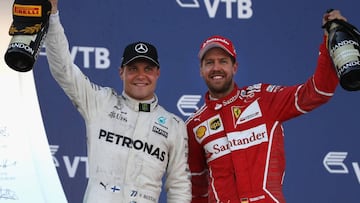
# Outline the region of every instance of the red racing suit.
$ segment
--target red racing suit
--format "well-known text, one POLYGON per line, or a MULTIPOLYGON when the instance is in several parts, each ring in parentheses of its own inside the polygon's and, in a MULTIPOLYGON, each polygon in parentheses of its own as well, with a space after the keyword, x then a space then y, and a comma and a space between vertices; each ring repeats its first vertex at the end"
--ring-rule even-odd
POLYGON ((334 93, 339 82, 324 43, 320 45, 320 53, 315 73, 303 84, 291 86, 281 86, 265 84, 257 84, 239 89, 236 84, 233 91, 227 97, 217 100, 210 100, 207 92, 205 96, 205 104, 186 121, 189 138, 189 164, 192 175, 192 203, 242 203, 253 202, 258 203, 285 202, 282 190, 282 182, 285 169, 285 160, 282 122, 306 113, 327 102, 334 93))

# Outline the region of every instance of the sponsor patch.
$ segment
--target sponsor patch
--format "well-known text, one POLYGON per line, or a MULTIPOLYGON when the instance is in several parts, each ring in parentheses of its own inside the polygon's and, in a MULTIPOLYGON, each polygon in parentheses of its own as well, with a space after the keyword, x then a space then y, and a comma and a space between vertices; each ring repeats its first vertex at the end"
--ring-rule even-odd
POLYGON ((235 128, 236 126, 237 120, 238 120, 241 114, 241 108, 238 106, 233 106, 231 107, 233 119, 234 125, 235 128))
POLYGON ((209 122, 210 128, 210 129, 215 131, 221 127, 222 126, 220 118, 218 117, 219 118, 215 118, 209 122))
POLYGON ((210 142, 205 145, 204 144, 205 153, 206 151, 207 162, 209 162, 216 159, 221 157, 227 154, 231 153, 229 142, 227 138, 228 137, 221 137, 210 142))
POLYGON ((26 5, 14 4, 13 9, 13 14, 17 16, 32 17, 41 17, 42 13, 42 7, 39 5, 26 5))
POLYGON ((241 149, 245 149, 268 141, 268 135, 265 124, 263 124, 258 126, 244 131, 240 131, 229 133, 227 135, 229 148, 233 151, 241 149))
POLYGON ((161 135, 166 138, 168 137, 168 132, 155 126, 153 126, 152 131, 160 135, 161 135))
POLYGON ((247 198, 241 198, 241 203, 249 203, 249 199, 247 198))
POLYGON ((98 137, 98 139, 108 143, 114 144, 118 146, 139 151, 154 157, 160 161, 163 162, 167 156, 167 151, 151 143, 146 142, 146 141, 138 139, 135 140, 129 137, 124 136, 113 132, 102 129, 100 129, 98 137))
POLYGON ((209 136, 215 134, 224 130, 224 127, 220 116, 218 115, 216 115, 208 119, 201 123, 193 129, 193 133, 195 134, 197 139, 199 143, 204 139, 209 136))
POLYGON ((239 131, 230 133, 225 137, 223 137, 213 140, 205 145, 204 144, 205 153, 206 151, 207 162, 209 162, 228 154, 236 150, 245 149, 268 141, 268 136, 265 124, 243 131, 239 131))
POLYGON ((197 128, 195 133, 198 139, 201 139, 205 134, 207 130, 206 126, 201 126, 197 128))
MULTIPOLYGON (((247 107, 243 112, 238 112, 242 115, 239 115, 237 121, 236 119, 235 127, 240 124, 244 123, 257 118, 262 117, 262 115, 260 107, 257 100, 256 100, 247 107)), ((233 109, 233 113, 234 115, 234 111, 233 109)))
POLYGON ((269 85, 266 89, 267 92, 279 92, 282 88, 282 86, 274 85, 269 85))

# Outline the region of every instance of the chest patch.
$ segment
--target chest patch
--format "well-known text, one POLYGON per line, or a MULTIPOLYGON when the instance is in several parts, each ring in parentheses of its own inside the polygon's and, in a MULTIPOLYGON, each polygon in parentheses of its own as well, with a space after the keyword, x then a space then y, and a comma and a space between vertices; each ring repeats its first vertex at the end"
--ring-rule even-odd
POLYGON ((241 112, 241 108, 237 106, 233 106, 231 110, 232 112, 234 124, 235 129, 238 125, 239 125, 260 117, 262 117, 262 115, 260 107, 258 102, 257 100, 253 102, 242 111, 241 112))
POLYGON ((200 142, 207 137, 211 135, 215 134, 219 132, 224 131, 224 128, 222 120, 221 121, 220 115, 216 115, 206 120, 197 126, 193 129, 193 133, 196 135, 196 139, 200 142))

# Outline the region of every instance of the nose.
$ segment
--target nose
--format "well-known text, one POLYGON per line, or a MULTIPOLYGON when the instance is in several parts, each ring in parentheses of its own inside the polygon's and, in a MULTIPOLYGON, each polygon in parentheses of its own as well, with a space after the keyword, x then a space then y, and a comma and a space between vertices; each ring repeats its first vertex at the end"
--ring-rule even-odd
POLYGON ((222 68, 222 66, 220 62, 216 61, 214 64, 214 67, 213 65, 212 70, 221 70, 222 68))
POLYGON ((137 72, 137 76, 136 77, 141 79, 145 78, 147 73, 146 72, 143 68, 140 68, 137 72))

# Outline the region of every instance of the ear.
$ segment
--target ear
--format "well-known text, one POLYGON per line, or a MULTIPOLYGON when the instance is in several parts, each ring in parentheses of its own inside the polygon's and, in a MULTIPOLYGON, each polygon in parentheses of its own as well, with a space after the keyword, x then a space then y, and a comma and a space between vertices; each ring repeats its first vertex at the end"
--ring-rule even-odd
POLYGON ((157 76, 159 79, 160 75, 161 72, 159 67, 157 70, 157 76))
POLYGON ((233 65, 233 72, 235 75, 238 69, 238 62, 236 61, 233 65))
POLYGON ((202 69, 202 65, 200 61, 199 68, 200 66, 199 71, 200 77, 203 77, 202 69))
POLYGON ((120 75, 121 80, 124 80, 124 69, 126 68, 122 67, 119 67, 118 71, 119 77, 120 75))

